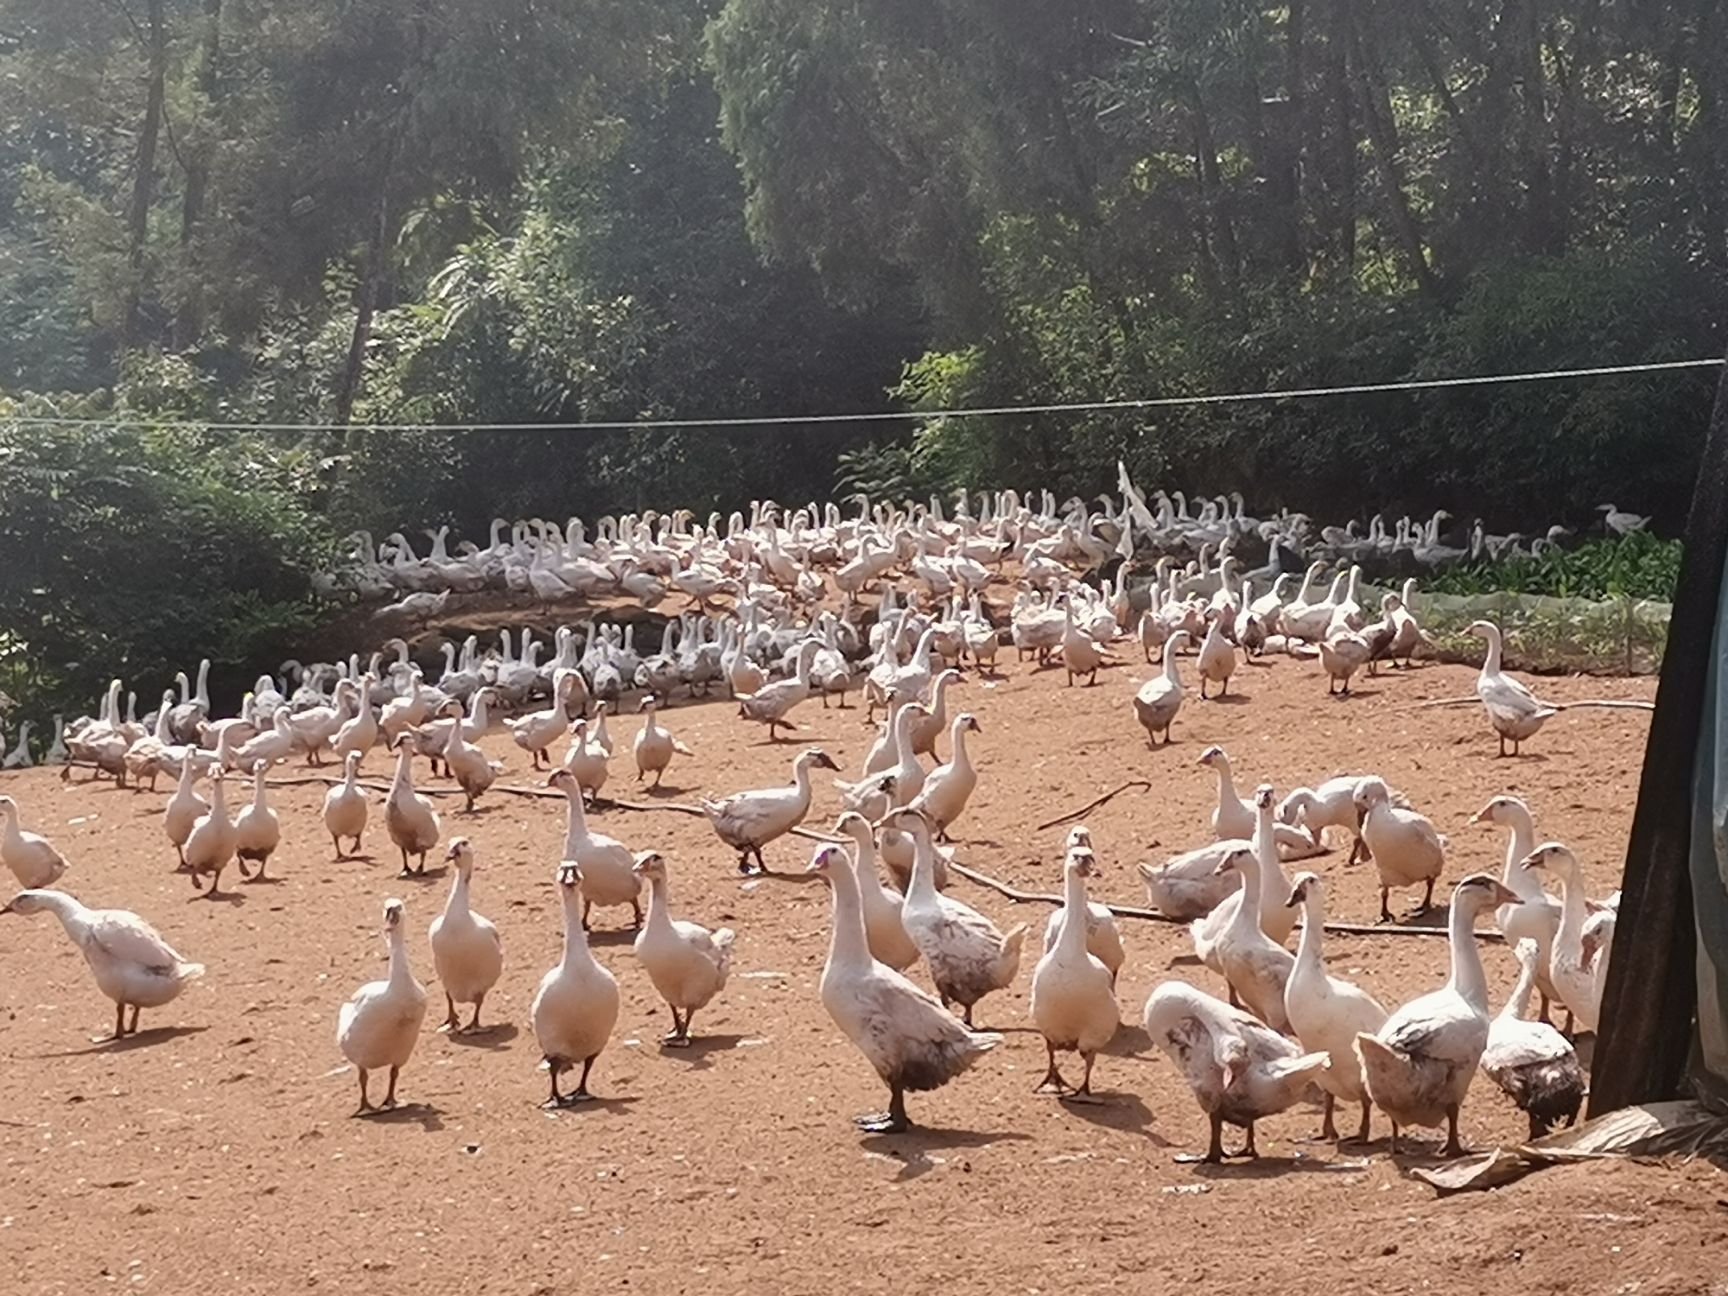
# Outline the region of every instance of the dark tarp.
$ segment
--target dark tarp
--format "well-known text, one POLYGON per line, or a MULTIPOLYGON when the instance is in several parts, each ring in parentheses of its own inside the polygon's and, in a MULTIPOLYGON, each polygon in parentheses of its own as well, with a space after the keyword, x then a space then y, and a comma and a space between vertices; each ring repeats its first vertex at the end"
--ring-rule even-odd
POLYGON ((1718 668, 1728 650, 1728 570, 1728 375, 1722 371, 1685 534, 1685 548, 1628 849, 1589 1105, 1590 1116, 1692 1090, 1707 1098, 1728 1100, 1728 1072, 1721 1052, 1728 1029, 1721 993, 1728 970, 1728 827, 1728 750, 1728 672, 1718 668), (1702 982, 1710 1020, 1701 1034, 1695 1030, 1702 982))

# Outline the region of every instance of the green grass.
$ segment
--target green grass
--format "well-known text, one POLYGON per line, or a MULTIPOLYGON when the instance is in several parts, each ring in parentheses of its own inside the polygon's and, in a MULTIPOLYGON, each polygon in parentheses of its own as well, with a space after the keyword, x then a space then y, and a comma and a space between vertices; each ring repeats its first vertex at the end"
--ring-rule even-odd
POLYGON ((1438 594, 1472 595, 1502 592, 1595 600, 1623 597, 1668 602, 1672 600, 1682 552, 1681 542, 1663 540, 1642 531, 1622 538, 1589 541, 1571 550, 1549 552, 1539 557, 1512 557, 1474 562, 1448 570, 1426 587, 1438 594))

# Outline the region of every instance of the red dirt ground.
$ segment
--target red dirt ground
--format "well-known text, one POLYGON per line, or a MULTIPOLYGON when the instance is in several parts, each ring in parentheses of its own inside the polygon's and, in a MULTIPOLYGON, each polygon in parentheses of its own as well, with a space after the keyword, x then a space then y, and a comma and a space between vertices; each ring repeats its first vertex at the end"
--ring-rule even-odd
MULTIPOLYGON (((1221 1293, 1478 1291, 1690 1293, 1728 1291, 1728 1183, 1713 1167, 1598 1164, 1546 1171, 1500 1191, 1439 1201, 1378 1149, 1363 1158, 1303 1141, 1319 1123, 1308 1107, 1262 1123, 1260 1164, 1204 1170, 1171 1160, 1204 1147, 1205 1123, 1179 1078, 1137 1026, 1147 992, 1170 975, 1222 992, 1177 928, 1127 920, 1122 1035, 1095 1077, 1110 1102, 1079 1110, 1033 1095, 1044 1052, 1026 1017, 1030 956, 1014 988, 982 1002, 979 1022, 1009 1031, 1008 1044, 946 1090, 913 1099, 916 1134, 861 1138, 848 1118, 882 1102, 876 1077, 827 1019, 815 992, 828 938, 826 892, 783 880, 745 883, 700 818, 607 810, 598 827, 669 857, 675 913, 740 931, 733 982, 696 1024, 702 1042, 682 1054, 657 1047, 667 1014, 633 961, 618 909, 597 916, 597 947, 625 993, 618 1033, 594 1071, 595 1105, 547 1114, 527 1004, 562 940, 553 879, 563 828, 562 804, 490 793, 472 819, 441 800, 446 835, 470 834, 480 855, 475 904, 501 926, 508 958, 484 1038, 444 1037, 425 936, 445 883, 401 880, 375 804, 364 860, 334 864, 318 818, 321 786, 277 790, 287 844, 270 865, 279 885, 234 885, 227 903, 201 900, 178 875, 157 821, 165 798, 28 771, 0 782, 75 865, 63 885, 89 903, 140 911, 209 974, 122 1047, 89 1044, 113 1018, 52 918, 0 918, 6 1090, 0 1260, 6 1292, 440 1293, 695 1292, 1161 1290, 1175 1284, 1221 1293), (379 905, 390 894, 407 899, 413 959, 434 1003, 393 1116, 354 1120, 355 1084, 332 1039, 338 1006, 383 966, 379 905)), ((1214 782, 1193 760, 1209 742, 1229 747, 1242 790, 1374 770, 1408 791, 1452 839, 1446 881, 1501 863, 1503 836, 1465 820, 1496 792, 1527 796, 1543 833, 1573 843, 1599 893, 1612 889, 1631 815, 1648 716, 1619 710, 1561 714, 1518 760, 1500 760, 1479 709, 1410 711, 1411 701, 1469 693, 1470 671, 1440 666, 1368 681, 1351 701, 1329 701, 1317 664, 1283 660, 1239 674, 1240 701, 1186 705, 1171 748, 1150 752, 1128 706, 1143 664, 1108 669, 1090 690, 1016 664, 999 683, 969 677, 950 700, 981 717, 979 791, 956 831, 962 860, 1019 886, 1055 889, 1062 831, 1033 827, 1133 777, 1154 783, 1088 815, 1110 900, 1144 901, 1133 865, 1203 842, 1214 782)), ((671 769, 676 800, 783 781, 795 744, 767 745, 720 701, 666 711, 665 722, 699 753, 671 769)), ((1391 1004, 1433 987, 1445 974, 1441 940, 1329 937, 1331 962, 1391 1004)), ((858 713, 806 704, 795 717, 853 776, 870 738, 858 713)), ((1464 1112, 1467 1142, 1517 1138, 1523 1122, 1493 1087, 1478 1081, 1464 1112)), ((1336 918, 1373 918, 1373 878, 1335 853, 1322 859, 1336 918)), ((1653 682, 1550 679, 1546 697, 1651 697, 1653 682)), ((958 881, 956 894, 1002 921, 1042 922, 1046 913, 958 881)), ((623 718, 610 791, 636 796, 623 718)), ((791 838, 768 848, 771 866, 801 867, 810 844, 791 838)), ((1497 996, 1512 982, 1510 955, 1486 947, 1497 996)), ((507 740, 490 740, 517 784, 527 761, 507 740)), ((822 780, 812 827, 831 823, 836 797, 822 780)))

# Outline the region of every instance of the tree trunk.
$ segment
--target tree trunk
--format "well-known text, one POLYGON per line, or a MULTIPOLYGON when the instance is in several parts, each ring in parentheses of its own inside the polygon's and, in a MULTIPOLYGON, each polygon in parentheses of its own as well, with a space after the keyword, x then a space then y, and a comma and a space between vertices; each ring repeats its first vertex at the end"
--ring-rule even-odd
POLYGON ((1584 82, 1600 57, 1599 24, 1601 0, 1583 0, 1573 22, 1570 61, 1562 62, 1562 49, 1551 31, 1549 42, 1554 54, 1560 97, 1555 120, 1556 148, 1553 185, 1553 220, 1558 249, 1563 252, 1570 240, 1574 181, 1577 153, 1578 112, 1585 93, 1584 82))
POLYGON ((1331 115, 1329 149, 1331 164, 1329 208, 1333 223, 1336 252, 1343 278, 1353 277, 1356 242, 1356 138, 1352 121, 1349 61, 1351 14, 1348 0, 1330 0, 1330 26, 1325 77, 1331 115))
POLYGON ((1702 0, 1696 45, 1697 57, 1694 70, 1698 91, 1697 121, 1692 132, 1699 150, 1698 182, 1701 193, 1699 220, 1704 239, 1705 255, 1719 270, 1728 269, 1728 140, 1723 139, 1728 123, 1724 118, 1724 99, 1728 94, 1728 70, 1714 52, 1721 48, 1724 37, 1724 0, 1702 0))
POLYGON ((1219 263, 1224 284, 1233 296, 1240 283, 1241 261, 1234 223, 1226 205, 1217 150, 1210 117, 1197 82, 1190 80, 1188 87, 1190 110, 1204 210, 1209 227, 1215 232, 1219 263))
POLYGON ((353 407, 359 391, 374 318, 390 271, 389 264, 397 220, 391 203, 390 180, 394 168, 395 142, 392 138, 379 176, 374 213, 364 249, 361 280, 355 303, 355 318, 349 346, 335 396, 333 422, 344 427, 351 422, 353 407))
POLYGON ((139 134, 127 223, 130 281, 128 285, 122 342, 129 347, 136 344, 140 323, 143 268, 150 209, 154 197, 156 156, 162 127, 166 63, 166 34, 164 24, 164 0, 149 0, 147 19, 147 82, 145 111, 139 134))
MULTIPOLYGON (((194 141, 186 160, 185 192, 183 196, 180 238, 184 278, 183 293, 175 321, 174 344, 179 350, 193 345, 201 331, 203 310, 199 238, 204 221, 211 161, 216 146, 214 138, 207 137, 194 141)), ((218 95, 221 36, 222 0, 204 0, 205 28, 201 43, 196 85, 207 106, 213 106, 218 95)))
POLYGON ((1519 136, 1528 202, 1528 245, 1532 251, 1551 255, 1559 251, 1553 214, 1552 177, 1549 164, 1549 135, 1546 105, 1546 78, 1543 66, 1539 0, 1520 0, 1517 31, 1521 127, 1519 136))
POLYGON ((1378 64, 1367 22, 1353 27, 1355 61, 1365 120, 1390 214, 1395 239, 1421 292, 1431 298, 1439 297, 1439 285, 1429 265, 1420 229, 1405 192, 1400 161, 1401 145, 1387 89, 1378 64))

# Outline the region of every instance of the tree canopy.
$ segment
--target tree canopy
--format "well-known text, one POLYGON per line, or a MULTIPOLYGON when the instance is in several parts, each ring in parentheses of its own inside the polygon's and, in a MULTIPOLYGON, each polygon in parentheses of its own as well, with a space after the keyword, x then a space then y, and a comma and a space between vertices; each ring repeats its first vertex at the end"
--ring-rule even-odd
MULTIPOLYGON (((562 424, 1008 405, 1261 390, 1689 358, 1721 353, 1728 268, 1728 7, 1719 0, 1066 0, 342 0, 0 0, 0 407, 194 425, 167 435, 7 427, 8 454, 58 459, 66 524, 102 504, 112 456, 167 468, 197 457, 208 479, 267 494, 276 535, 452 524, 472 533, 494 513, 554 516, 656 505, 704 510, 860 487, 904 491, 1011 484, 1090 494, 1110 486, 1120 457, 1144 480, 1343 516, 1441 507, 1508 526, 1584 515, 1603 498, 1677 525, 1706 419, 1711 379, 1686 373, 1312 401, 799 427, 411 434, 363 431, 371 423, 562 424), (201 434, 203 422, 336 425, 336 431, 201 434)), ((42 520, 30 488, 6 489, 9 528, 42 520)))

